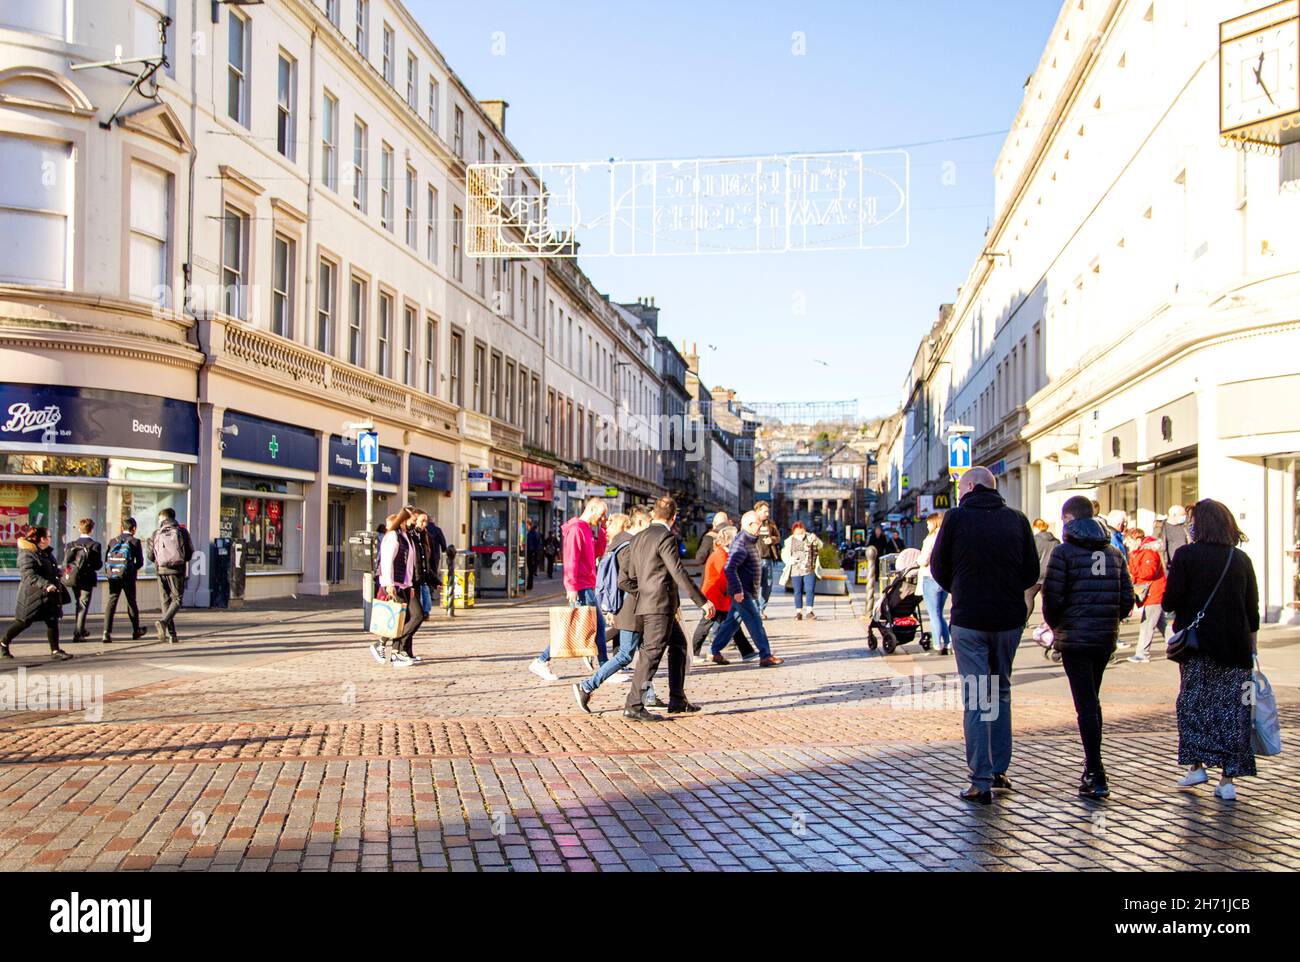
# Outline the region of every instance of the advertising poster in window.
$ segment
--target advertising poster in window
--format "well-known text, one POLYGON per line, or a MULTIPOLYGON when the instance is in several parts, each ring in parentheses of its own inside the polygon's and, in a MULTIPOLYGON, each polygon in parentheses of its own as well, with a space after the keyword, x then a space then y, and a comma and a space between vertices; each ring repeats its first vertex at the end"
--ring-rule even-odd
POLYGON ((229 539, 233 539, 235 535, 235 528, 240 509, 238 499, 223 496, 220 510, 219 527, 218 537, 229 539))
POLYGON ((283 562, 283 544, 284 502, 280 500, 267 500, 263 502, 263 515, 264 513, 262 563, 268 566, 280 566, 283 562))
POLYGON ((243 500, 243 515, 241 523, 240 539, 246 542, 245 561, 247 565, 262 564, 262 500, 250 497, 243 500))
POLYGON ((0 484, 0 570, 16 570, 17 550, 17 539, 27 525, 48 525, 48 487, 44 485, 7 484, 0 484))

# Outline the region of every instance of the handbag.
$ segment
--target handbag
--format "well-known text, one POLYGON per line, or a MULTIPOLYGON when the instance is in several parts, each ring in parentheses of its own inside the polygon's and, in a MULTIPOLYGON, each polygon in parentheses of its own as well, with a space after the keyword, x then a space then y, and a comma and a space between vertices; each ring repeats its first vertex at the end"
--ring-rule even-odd
POLYGON ((1282 750, 1280 723, 1275 695, 1271 685, 1257 666, 1253 672, 1252 732, 1251 738, 1252 750, 1256 755, 1271 756, 1280 754, 1282 750))
POLYGON ((399 600, 375 598, 371 603, 369 632, 385 639, 392 639, 401 635, 405 625, 407 605, 399 600))
POLYGON ((1189 656, 1198 652, 1200 647, 1197 635, 1197 628, 1217 593, 1231 565, 1235 555, 1235 550, 1230 548, 1227 560, 1217 582, 1201 609, 1189 625, 1172 635, 1168 640, 1166 648, 1166 658, 1180 664, 1189 656))
POLYGON ((570 606, 555 606, 549 608, 550 644, 549 650, 551 658, 594 658, 598 656, 596 641, 597 627, 597 608, 591 605, 570 606))

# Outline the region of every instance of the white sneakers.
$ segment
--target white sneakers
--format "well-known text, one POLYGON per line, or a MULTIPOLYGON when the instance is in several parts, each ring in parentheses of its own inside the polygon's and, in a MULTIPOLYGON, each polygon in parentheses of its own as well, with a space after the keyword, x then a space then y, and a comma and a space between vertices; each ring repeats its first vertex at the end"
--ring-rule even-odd
POLYGON ((1221 783, 1214 789, 1214 794, 1223 801, 1234 801, 1236 798, 1235 786, 1231 783, 1221 783))
POLYGON ((406 668, 411 667, 416 663, 414 659, 403 652, 399 652, 392 656, 390 663, 393 668, 406 668))
POLYGON ((385 652, 383 647, 378 641, 369 645, 369 650, 373 658, 381 665, 385 664, 386 660, 385 652))
POLYGON ((549 682, 557 681, 558 677, 550 669, 546 663, 536 659, 529 664, 529 671, 541 678, 543 680, 549 682))
POLYGON ((1178 786, 1184 788, 1193 787, 1208 782, 1208 773, 1203 767, 1190 770, 1178 783, 1178 786))
POLYGON ((1146 656, 1134 655, 1126 659, 1130 663, 1144 664, 1150 662, 1150 658, 1146 656))

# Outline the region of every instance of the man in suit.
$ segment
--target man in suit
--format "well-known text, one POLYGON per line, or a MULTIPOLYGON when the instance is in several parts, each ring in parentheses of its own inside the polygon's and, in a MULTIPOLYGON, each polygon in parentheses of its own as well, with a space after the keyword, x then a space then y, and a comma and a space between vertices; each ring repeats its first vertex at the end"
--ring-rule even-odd
POLYGON ((633 539, 620 560, 619 585, 622 590, 635 595, 635 615, 642 623, 642 643, 634 677, 625 704, 624 717, 638 721, 659 721, 663 716, 647 711, 643 703, 645 690, 653 678, 666 649, 669 657, 669 714, 697 712, 699 708, 686 700, 684 687, 687 653, 687 640, 677 616, 680 606, 679 591, 685 591, 694 603, 704 610, 704 617, 713 618, 714 607, 686 573, 682 565, 678 540, 671 530, 678 511, 674 498, 664 495, 653 506, 651 524, 633 539))

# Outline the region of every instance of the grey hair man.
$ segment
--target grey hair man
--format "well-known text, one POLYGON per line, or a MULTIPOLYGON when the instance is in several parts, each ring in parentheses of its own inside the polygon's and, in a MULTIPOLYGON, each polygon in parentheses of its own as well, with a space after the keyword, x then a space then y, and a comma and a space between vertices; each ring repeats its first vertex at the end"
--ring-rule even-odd
POLYGON ((962 682, 965 741, 971 785, 958 796, 967 801, 990 805, 993 789, 1010 790, 1011 784, 1006 774, 1012 754, 1010 677, 1012 664, 1027 617, 1024 591, 1038 582, 1039 560, 1030 523, 1023 513, 1008 506, 996 489, 996 479, 986 467, 977 466, 964 473, 958 485, 959 505, 947 513, 930 554, 930 574, 952 597, 952 631, 958 671, 962 682))
POLYGON ((695 562, 705 563, 712 553, 717 533, 730 524, 730 519, 726 512, 718 512, 713 516, 711 528, 701 539, 694 557, 695 562))

